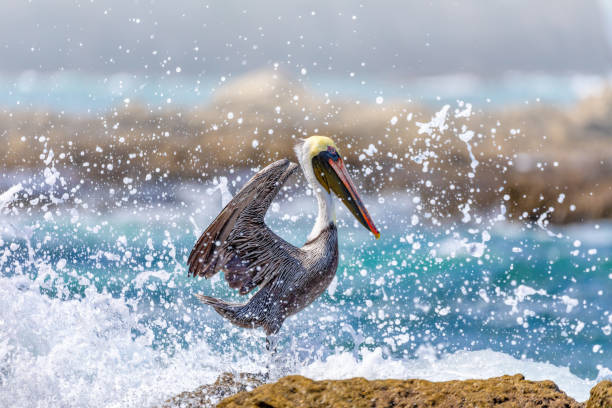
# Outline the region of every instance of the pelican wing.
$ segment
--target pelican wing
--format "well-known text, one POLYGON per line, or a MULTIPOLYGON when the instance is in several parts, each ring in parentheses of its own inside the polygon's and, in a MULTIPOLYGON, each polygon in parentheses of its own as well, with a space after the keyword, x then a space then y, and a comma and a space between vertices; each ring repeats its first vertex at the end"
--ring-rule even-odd
POLYGON ((296 170, 297 165, 285 159, 274 162, 259 172, 242 188, 204 232, 198 240, 189 257, 189 273, 193 276, 202 276, 209 278, 223 268, 230 287, 239 289, 240 294, 246 294, 259 285, 263 286, 284 270, 290 268, 301 268, 295 256, 299 250, 272 232, 264 222, 265 215, 272 201, 286 180, 296 170))

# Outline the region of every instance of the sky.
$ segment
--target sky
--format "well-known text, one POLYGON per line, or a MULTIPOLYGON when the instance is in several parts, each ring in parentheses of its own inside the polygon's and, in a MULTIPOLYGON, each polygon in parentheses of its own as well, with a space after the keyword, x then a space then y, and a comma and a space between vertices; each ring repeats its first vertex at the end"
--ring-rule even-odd
POLYGON ((288 70, 298 72, 303 69, 315 74, 344 75, 351 72, 402 78, 432 75, 463 73, 492 76, 509 71, 557 73, 608 73, 612 64, 610 17, 612 10, 603 0, 506 0, 360 1, 348 0, 326 1, 317 0, 219 1, 183 0, 3 0, 3 12, 0 16, 0 73, 17 73, 29 70, 52 72, 65 70, 96 74, 124 72, 157 76, 179 71, 191 75, 232 75, 278 64, 288 70))

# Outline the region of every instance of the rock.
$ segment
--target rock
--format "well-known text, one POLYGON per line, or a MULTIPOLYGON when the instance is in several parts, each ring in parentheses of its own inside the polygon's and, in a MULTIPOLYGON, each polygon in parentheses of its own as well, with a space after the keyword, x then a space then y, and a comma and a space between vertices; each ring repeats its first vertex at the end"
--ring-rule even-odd
POLYGON ((260 111, 274 113, 275 107, 281 105, 286 109, 292 99, 299 100, 314 98, 299 81, 294 80, 278 71, 265 69, 248 73, 238 77, 216 90, 209 106, 219 107, 232 106, 238 112, 260 111))
MULTIPOLYGON (((451 381, 438 383, 422 380, 377 380, 369 381, 363 378, 356 378, 345 380, 332 380, 314 381, 301 376, 287 376, 272 384, 265 384, 251 391, 245 391, 225 399, 219 403, 217 407, 257 407, 261 408, 294 407, 369 407, 436 407, 441 408, 484 407, 523 407, 576 408, 585 406, 566 395, 551 381, 527 381, 521 374, 512 376, 505 376, 482 380, 451 381)), ((609 397, 611 388, 597 386, 597 394, 604 402, 609 397)), ((589 407, 604 407, 607 405, 589 405, 589 407)))
POLYGON ((586 404, 586 408, 612 408, 612 381, 607 380, 601 382, 594 387, 591 391, 589 400, 586 404))
MULTIPOLYGON (((436 114, 432 109, 402 101, 387 101, 380 105, 367 100, 342 99, 340 95, 318 93, 305 87, 301 77, 293 78, 280 71, 262 70, 234 78, 216 90, 210 101, 189 109, 172 105, 159 111, 133 101, 106 113, 103 117, 71 115, 51 115, 45 111, 17 110, 0 111, 0 133, 4 132, 0 159, 4 172, 31 171, 43 174, 45 167, 38 150, 21 141, 22 135, 46 135, 46 149, 58 152, 71 144, 70 160, 57 161, 57 170, 70 180, 92 180, 98 189, 122 187, 127 167, 135 182, 134 189, 140 191, 147 175, 156 174, 180 182, 209 182, 216 177, 228 175, 228 168, 247 176, 255 168, 260 168, 280 158, 295 160, 293 148, 297 138, 315 134, 327 134, 335 139, 346 162, 357 171, 363 171, 355 177, 362 183, 364 192, 407 191, 421 198, 422 210, 446 218, 463 216, 459 206, 471 199, 471 208, 480 213, 503 211, 507 219, 537 222, 544 227, 549 223, 573 223, 596 219, 612 219, 612 109, 612 87, 565 109, 540 104, 505 108, 499 111, 475 109, 469 116, 456 117, 451 111, 445 121, 453 127, 433 137, 419 132, 422 124, 429 122, 436 114), (460 137, 463 128, 478 132, 468 145, 478 162, 476 171, 466 143, 460 137), (115 165, 103 169, 110 151, 115 165), (424 187, 423 178, 425 173, 432 187, 424 187), (371 145, 378 150, 374 155, 366 154, 371 145), (134 160, 134 151, 147 158, 134 160), (453 195, 447 191, 452 184, 453 195)), ((97 200, 100 209, 114 205, 114 200, 97 200)), ((12 206, 33 205, 30 200, 19 199, 12 206)))
POLYGON ((204 385, 193 391, 186 391, 167 400, 162 406, 165 408, 203 408, 214 407, 217 402, 226 397, 242 392, 246 392, 264 383, 262 377, 258 375, 243 373, 236 375, 227 372, 220 375, 214 384, 204 385))

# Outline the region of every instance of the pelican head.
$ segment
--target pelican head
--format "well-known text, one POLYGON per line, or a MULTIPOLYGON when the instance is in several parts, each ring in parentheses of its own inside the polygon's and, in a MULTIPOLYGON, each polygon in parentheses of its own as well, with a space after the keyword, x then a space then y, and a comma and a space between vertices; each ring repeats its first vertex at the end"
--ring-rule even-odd
POLYGON ((301 166, 312 188, 328 196, 333 192, 344 204, 359 222, 366 228, 373 233, 377 240, 381 235, 375 226, 352 181, 335 144, 331 138, 324 136, 310 136, 295 147, 296 153, 301 166))

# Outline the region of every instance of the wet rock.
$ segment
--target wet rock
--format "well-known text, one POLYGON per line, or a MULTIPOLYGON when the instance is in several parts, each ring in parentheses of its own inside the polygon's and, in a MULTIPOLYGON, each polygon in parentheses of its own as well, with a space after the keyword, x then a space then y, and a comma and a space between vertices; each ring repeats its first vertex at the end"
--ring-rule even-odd
POLYGON ((247 392, 263 384, 263 378, 259 375, 250 374, 246 373, 234 374, 226 372, 220 375, 213 384, 204 385, 192 391, 186 391, 167 400, 162 406, 165 408, 203 408, 214 407, 216 403, 225 398, 232 395, 243 392, 247 392))
MULTIPOLYGON (((314 381, 301 376, 287 376, 272 384, 267 384, 250 391, 241 392, 220 402, 217 407, 264 407, 268 408, 291 407, 369 407, 436 407, 441 408, 484 407, 523 407, 576 408, 585 406, 566 395, 551 381, 526 381, 522 375, 513 375, 481 380, 453 381, 435 383, 423 380, 379 380, 369 381, 363 378, 357 378, 345 380, 334 380, 314 381)), ((602 387, 597 390, 599 398, 609 398, 610 387, 602 387)), ((609 407, 609 405, 589 405, 589 407, 609 407)))
POLYGON ((594 387, 591 391, 589 400, 586 404, 586 408, 612 408, 612 381, 607 380, 601 382, 594 387))

